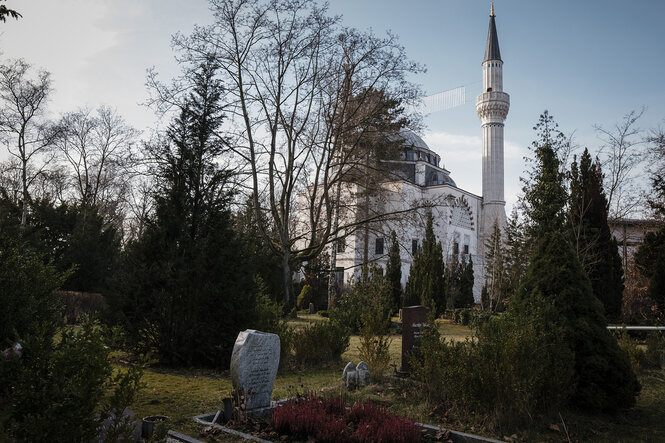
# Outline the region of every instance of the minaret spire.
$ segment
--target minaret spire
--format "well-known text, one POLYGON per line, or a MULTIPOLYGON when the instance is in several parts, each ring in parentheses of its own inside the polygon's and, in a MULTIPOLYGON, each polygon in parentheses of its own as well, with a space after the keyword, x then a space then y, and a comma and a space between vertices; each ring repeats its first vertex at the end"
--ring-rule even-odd
POLYGON ((507 116, 510 105, 509 95, 503 91, 503 62, 501 58, 495 20, 493 1, 492 3, 485 57, 482 63, 483 73, 483 89, 476 101, 476 110, 481 121, 483 137, 482 170, 482 203, 479 238, 480 249, 482 249, 486 239, 492 234, 496 222, 501 229, 505 226, 506 218, 504 192, 504 122, 507 116))

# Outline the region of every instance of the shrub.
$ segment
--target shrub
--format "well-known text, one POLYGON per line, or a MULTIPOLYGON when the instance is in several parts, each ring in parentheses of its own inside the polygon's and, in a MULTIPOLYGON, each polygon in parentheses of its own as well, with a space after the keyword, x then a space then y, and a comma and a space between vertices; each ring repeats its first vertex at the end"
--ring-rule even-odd
POLYGON ((36 333, 28 336, 22 341, 23 353, 20 357, 0 358, 0 434, 19 441, 92 441, 98 435, 101 422, 113 413, 118 418, 112 422, 113 435, 124 435, 129 425, 121 422, 122 412, 133 400, 138 389, 141 373, 139 369, 132 369, 112 377, 112 368, 108 360, 108 349, 103 342, 98 325, 86 320, 79 329, 62 328, 59 341, 55 344, 52 336, 36 333), (114 390, 109 399, 104 399, 110 388, 114 390))
POLYGON ((345 406, 344 400, 340 398, 319 398, 314 395, 289 402, 275 410, 272 416, 272 424, 275 430, 283 434, 287 434, 292 437, 304 440, 311 438, 323 442, 336 442, 340 441, 357 442, 389 441, 394 442, 418 442, 420 438, 420 428, 411 420, 391 414, 381 407, 376 406, 370 402, 353 405, 349 410, 345 406))
POLYGON ((645 366, 646 362, 646 356, 644 350, 640 349, 637 344, 630 336, 627 330, 623 329, 620 334, 618 342, 619 346, 622 350, 626 352, 629 357, 630 361, 632 367, 635 372, 639 372, 641 368, 645 366))
POLYGON ((304 310, 309 308, 309 304, 313 301, 313 290, 312 286, 305 284, 297 298, 297 305, 298 309, 304 310))
POLYGON ((391 357, 389 350, 392 340, 385 334, 384 323, 380 312, 372 314, 368 312, 363 314, 362 320, 363 324, 360 331, 360 344, 358 347, 360 358, 367 363, 370 370, 371 375, 376 378, 381 379, 385 373, 389 366, 391 357))
POLYGON ((350 334, 349 329, 334 321, 328 321, 326 322, 316 323, 294 330, 293 342, 294 358, 299 365, 320 365, 335 362, 340 360, 342 353, 349 347, 350 334))
POLYGON ((286 322, 282 317, 283 309, 281 305, 271 299, 268 295, 269 288, 260 276, 256 276, 254 281, 256 288, 256 307, 257 319, 252 328, 265 332, 277 334, 280 338, 280 362, 279 366, 282 370, 287 365, 290 358, 293 339, 293 332, 286 322))
POLYGON ((82 319, 84 315, 91 316, 101 311, 105 310, 107 306, 103 294, 72 291, 56 291, 56 294, 60 296, 64 301, 64 311, 65 319, 68 324, 78 324, 82 319))
POLYGON ((330 315, 328 310, 321 310, 317 312, 318 315, 325 318, 329 318, 330 315))
POLYGON ((626 352, 619 348, 616 340, 607 329, 602 304, 593 294, 590 283, 569 243, 560 233, 548 233, 541 239, 536 247, 520 289, 511 301, 509 312, 529 311, 535 299, 541 297, 550 302, 554 308, 551 319, 561 330, 563 339, 574 355, 575 371, 575 390, 571 399, 572 403, 588 410, 611 410, 630 407, 634 404, 640 387, 626 352))
POLYGON ((662 367, 662 362, 665 357, 665 337, 661 331, 651 333, 647 338, 645 357, 647 364, 658 369, 662 367))
POLYGON ((572 378, 572 354, 560 338, 560 330, 547 320, 552 308, 541 299, 530 313, 508 314, 500 318, 493 318, 479 328, 474 339, 458 343, 442 340, 435 328, 429 329, 424 335, 419 348, 414 354, 414 374, 422 383, 429 400, 458 408, 463 412, 476 411, 492 416, 496 424, 513 425, 525 421, 537 414, 559 407, 567 400, 572 378))
POLYGON ((64 280, 66 276, 60 273, 50 264, 45 265, 43 258, 25 246, 0 238, 0 316, 0 350, 10 346, 19 338, 35 333, 39 330, 45 334, 54 334, 56 329, 60 325, 62 316, 62 300, 53 293, 64 280))
POLYGON ((363 268, 361 277, 353 282, 349 291, 342 296, 336 308, 329 313, 331 319, 349 328, 354 333, 358 333, 363 325, 362 317, 367 313, 372 316, 379 312, 383 322, 380 326, 381 333, 387 331, 390 325, 391 306, 390 301, 391 288, 381 272, 380 268, 373 266, 363 268))

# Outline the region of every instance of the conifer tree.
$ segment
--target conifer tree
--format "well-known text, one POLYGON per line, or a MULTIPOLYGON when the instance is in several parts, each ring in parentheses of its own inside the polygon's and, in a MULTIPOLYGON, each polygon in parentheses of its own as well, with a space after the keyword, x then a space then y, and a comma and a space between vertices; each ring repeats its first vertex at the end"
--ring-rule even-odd
POLYGON ((400 246, 398 242, 396 232, 393 230, 391 234, 391 246, 388 255, 388 261, 386 269, 386 279, 390 288, 392 311, 396 312, 401 305, 402 290, 401 279, 402 274, 401 269, 400 246))
POLYGON ((538 124, 534 128, 540 138, 532 143, 535 156, 535 163, 532 170, 526 179, 522 179, 524 196, 523 202, 524 210, 527 220, 527 233, 532 240, 537 240, 547 232, 561 231, 564 225, 565 217, 564 209, 566 204, 567 194, 564 185, 564 175, 560 169, 561 165, 558 154, 566 149, 567 141, 563 133, 559 130, 551 115, 546 110, 540 117, 538 124))
POLYGON ((522 285, 510 304, 508 312, 527 313, 542 300, 549 302, 554 309, 549 319, 562 329, 564 341, 574 354, 575 388, 571 399, 573 404, 589 410, 613 410, 632 406, 640 390, 640 386, 633 371, 627 354, 619 348, 616 340, 607 329, 602 304, 593 294, 590 282, 584 272, 574 251, 565 237, 559 232, 550 232, 543 235, 536 247, 522 285))
POLYGON ((422 246, 418 250, 413 260, 405 291, 405 297, 404 305, 421 304, 428 307, 438 315, 446 309, 445 277, 445 268, 441 243, 436 241, 433 229, 433 218, 432 213, 428 211, 426 224, 425 237, 422 246))
POLYGON ((492 233, 487 239, 485 243, 485 282, 484 289, 487 293, 486 302, 482 301, 483 308, 494 311, 499 303, 505 298, 505 295, 508 277, 507 276, 507 264, 506 249, 500 227, 497 220, 495 221, 492 233))
POLYGON ((257 314, 254 305, 253 277, 249 272, 241 241, 233 230, 229 206, 231 196, 228 190, 229 172, 219 167, 216 160, 225 148, 223 142, 215 135, 222 122, 221 86, 215 78, 215 64, 207 61, 193 72, 193 89, 182 101, 180 113, 167 130, 167 140, 153 147, 153 153, 159 164, 159 182, 155 197, 155 213, 147 220, 144 235, 127 248, 119 296, 113 303, 121 314, 130 340, 138 347, 156 352, 162 363, 185 365, 201 364, 219 367, 228 363, 235 338, 239 331, 253 326, 257 314))
POLYGON ((607 220, 608 215, 606 198, 602 183, 602 172, 599 162, 593 163, 589 152, 585 148, 578 167, 576 159, 571 166, 570 194, 568 216, 568 227, 572 244, 577 253, 579 259, 591 282, 594 295, 603 303, 606 317, 615 321, 620 317, 622 295, 624 286, 623 281, 623 270, 616 241, 612 236, 607 220))

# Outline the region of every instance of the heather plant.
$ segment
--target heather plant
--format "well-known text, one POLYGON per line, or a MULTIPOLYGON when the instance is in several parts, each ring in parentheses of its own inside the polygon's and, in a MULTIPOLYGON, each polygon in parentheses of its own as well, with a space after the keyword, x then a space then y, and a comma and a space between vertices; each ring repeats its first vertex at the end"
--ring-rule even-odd
POLYGON ((314 440, 322 442, 337 442, 341 441, 354 442, 388 441, 393 442, 420 442, 420 429, 412 420, 389 413, 385 408, 377 406, 368 401, 361 404, 355 404, 347 410, 344 400, 340 398, 320 398, 316 396, 311 396, 297 399, 277 408, 273 414, 271 420, 272 426, 277 432, 302 440, 314 440))

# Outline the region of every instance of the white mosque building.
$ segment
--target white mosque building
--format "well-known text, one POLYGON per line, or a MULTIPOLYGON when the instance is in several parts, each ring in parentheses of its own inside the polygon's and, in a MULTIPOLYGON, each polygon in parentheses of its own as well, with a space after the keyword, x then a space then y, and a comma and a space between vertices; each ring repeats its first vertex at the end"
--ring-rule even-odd
MULTIPOLYGON (((465 254, 473 259, 475 280, 474 297, 478 303, 484 281, 483 252, 485 238, 490 235, 496 221, 502 228, 506 221, 504 193, 504 124, 509 108, 509 95, 503 91, 502 66, 493 8, 492 6, 485 55, 482 63, 483 89, 476 101, 476 110, 481 123, 483 137, 482 156, 482 197, 458 187, 441 162, 440 156, 431 150, 421 138, 412 132, 403 132, 405 150, 399 168, 404 171, 403 179, 383 184, 387 191, 382 200, 374 203, 381 206, 380 211, 387 213, 400 213, 417 201, 432 203, 435 234, 449 260, 456 254, 465 254)), ((425 224, 424 209, 399 221, 385 221, 379 226, 373 226, 369 233, 360 229, 338 240, 334 259, 337 281, 349 282, 358 272, 365 259, 386 269, 391 231, 396 230, 401 248, 402 284, 406 284, 415 251, 424 238, 425 224)))

